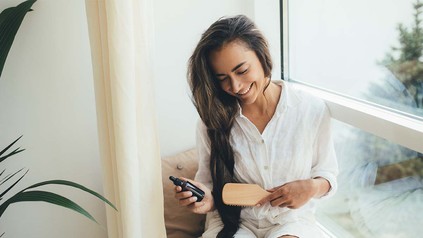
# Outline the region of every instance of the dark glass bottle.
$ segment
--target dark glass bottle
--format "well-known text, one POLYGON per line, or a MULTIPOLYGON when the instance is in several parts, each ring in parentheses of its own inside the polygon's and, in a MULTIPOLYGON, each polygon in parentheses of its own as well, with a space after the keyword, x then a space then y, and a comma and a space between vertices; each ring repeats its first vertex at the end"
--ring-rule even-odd
POLYGON ((199 202, 204 198, 205 192, 200 189, 191 183, 190 182, 181 180, 172 176, 170 176, 169 179, 177 186, 181 186, 183 191, 191 191, 193 195, 197 197, 197 201, 195 202, 199 202))

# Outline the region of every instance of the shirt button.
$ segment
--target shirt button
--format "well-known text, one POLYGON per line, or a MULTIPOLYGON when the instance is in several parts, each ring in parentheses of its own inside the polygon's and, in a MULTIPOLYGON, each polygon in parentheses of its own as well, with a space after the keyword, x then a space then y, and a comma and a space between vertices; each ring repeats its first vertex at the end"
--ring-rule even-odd
POLYGON ((264 166, 264 169, 267 170, 268 170, 268 166, 264 166))
POLYGON ((261 144, 264 144, 264 139, 262 139, 261 142, 261 144))

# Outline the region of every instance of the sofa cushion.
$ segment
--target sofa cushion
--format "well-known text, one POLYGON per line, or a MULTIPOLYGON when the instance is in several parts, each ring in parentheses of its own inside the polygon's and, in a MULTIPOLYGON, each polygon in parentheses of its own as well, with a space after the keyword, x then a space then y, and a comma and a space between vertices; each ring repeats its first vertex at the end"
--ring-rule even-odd
POLYGON ((190 212, 184 207, 179 206, 178 202, 174 197, 174 184, 169 180, 169 176, 180 177, 185 177, 191 179, 193 179, 198 168, 198 163, 196 150, 192 149, 173 156, 166 157, 162 159, 162 176, 164 200, 164 213, 166 230, 168 238, 192 238, 201 236, 204 229, 205 215, 194 214, 190 212))

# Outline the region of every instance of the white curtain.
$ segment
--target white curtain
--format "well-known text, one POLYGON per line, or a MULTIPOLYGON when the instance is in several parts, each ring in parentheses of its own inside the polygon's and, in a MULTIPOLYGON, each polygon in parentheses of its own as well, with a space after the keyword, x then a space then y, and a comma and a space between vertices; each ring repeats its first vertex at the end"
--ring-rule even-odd
POLYGON ((86 0, 86 7, 92 55, 101 158, 104 166, 104 183, 105 195, 118 207, 119 211, 107 208, 108 238, 121 238, 166 237, 163 214, 163 201, 161 177, 161 165, 156 127, 153 89, 152 60, 153 13, 152 0, 86 0))

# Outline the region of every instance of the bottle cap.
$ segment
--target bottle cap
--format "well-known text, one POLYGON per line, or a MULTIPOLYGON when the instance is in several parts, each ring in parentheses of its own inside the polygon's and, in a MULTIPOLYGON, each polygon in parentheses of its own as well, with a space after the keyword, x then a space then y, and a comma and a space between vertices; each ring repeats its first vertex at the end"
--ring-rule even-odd
POLYGON ((183 185, 183 181, 179 179, 172 176, 171 176, 168 178, 172 181, 173 181, 174 184, 178 186, 182 186, 183 185))

